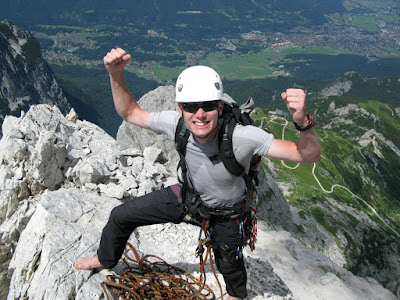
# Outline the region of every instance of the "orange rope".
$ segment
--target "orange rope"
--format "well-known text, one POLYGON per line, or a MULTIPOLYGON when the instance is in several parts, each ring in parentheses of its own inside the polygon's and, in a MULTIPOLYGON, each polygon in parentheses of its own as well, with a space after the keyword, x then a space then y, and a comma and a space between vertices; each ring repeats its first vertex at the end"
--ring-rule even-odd
POLYGON ((205 265, 207 261, 208 257, 210 260, 210 265, 220 290, 221 296, 221 300, 223 300, 223 292, 221 284, 218 278, 213 264, 211 251, 212 245, 211 241, 207 238, 207 232, 209 224, 209 220, 206 220, 206 221, 203 225, 202 229, 206 237, 205 239, 200 239, 199 244, 197 250, 197 255, 199 256, 200 260, 200 280, 205 286, 206 282, 206 278, 205 265), (206 251, 205 258, 203 258, 204 248, 203 249, 204 244, 206 247, 206 251))
MULTIPOLYGON (((123 261, 128 265, 120 275, 107 275, 107 281, 102 283, 102 287, 106 296, 107 300, 110 300, 109 291, 110 290, 117 295, 116 299, 131 300, 153 299, 158 300, 168 299, 207 300, 215 299, 214 292, 205 283, 183 270, 167 263, 162 259, 153 255, 146 255, 141 259, 132 245, 128 243, 127 245, 132 251, 135 257, 135 260, 125 254, 126 260, 123 261), (127 260, 135 264, 128 264, 127 260)), ((210 252, 208 248, 207 254, 210 252)))

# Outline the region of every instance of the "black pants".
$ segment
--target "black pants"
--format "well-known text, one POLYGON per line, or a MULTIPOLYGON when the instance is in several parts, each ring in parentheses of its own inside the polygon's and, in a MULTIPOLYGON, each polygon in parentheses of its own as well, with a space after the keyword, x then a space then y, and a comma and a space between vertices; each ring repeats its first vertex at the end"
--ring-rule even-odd
MULTIPOLYGON (((126 244, 130 236, 134 229, 140 226, 172 222, 177 224, 183 221, 186 213, 185 206, 178 201, 178 195, 169 187, 168 187, 137 198, 127 202, 113 209, 110 215, 108 222, 103 230, 99 248, 97 253, 100 262, 106 268, 112 268, 117 264, 123 253, 126 244)), ((243 298, 247 296, 247 288, 246 290, 247 276, 246 271, 242 257, 237 257, 237 250, 241 245, 243 241, 240 236, 239 231, 239 223, 237 219, 224 219, 211 217, 209 226, 213 243, 214 254, 217 267, 223 276, 225 281, 228 294, 235 297, 243 298)))

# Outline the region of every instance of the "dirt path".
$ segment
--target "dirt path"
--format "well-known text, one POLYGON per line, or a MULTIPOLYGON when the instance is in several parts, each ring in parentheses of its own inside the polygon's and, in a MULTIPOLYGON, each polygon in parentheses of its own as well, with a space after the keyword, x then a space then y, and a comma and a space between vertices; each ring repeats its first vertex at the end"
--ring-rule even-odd
MULTIPOLYGON (((389 229, 393 232, 400 238, 400 234, 385 221, 369 203, 360 197, 355 194, 350 190, 347 187, 337 184, 332 185, 330 190, 325 189, 317 177, 315 173, 315 171, 317 164, 315 163, 314 162, 312 170, 312 174, 321 189, 324 193, 333 193, 334 189, 337 188, 341 188, 345 190, 350 193, 352 197, 356 198, 369 208, 382 222, 389 229)), ((282 132, 282 140, 286 139, 285 138, 285 131, 288 124, 288 122, 285 118, 285 124, 283 124, 282 132)), ((288 169, 294 170, 300 166, 300 163, 293 167, 287 166, 284 161, 281 161, 282 165, 288 169)), ((262 126, 266 117, 265 117, 261 119, 261 123, 260 128, 262 128, 262 126)), ((282 124, 278 122, 274 122, 273 120, 270 122, 280 125, 282 125, 282 124)))

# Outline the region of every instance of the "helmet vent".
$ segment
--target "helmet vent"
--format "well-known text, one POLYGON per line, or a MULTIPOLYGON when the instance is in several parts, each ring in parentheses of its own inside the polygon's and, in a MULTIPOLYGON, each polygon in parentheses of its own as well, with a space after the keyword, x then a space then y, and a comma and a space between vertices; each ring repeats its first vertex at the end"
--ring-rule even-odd
POLYGON ((214 82, 216 83, 214 84, 218 91, 219 89, 220 91, 220 84, 218 82, 214 82))
POLYGON ((180 84, 178 86, 178 92, 181 92, 183 88, 183 86, 184 85, 180 84))

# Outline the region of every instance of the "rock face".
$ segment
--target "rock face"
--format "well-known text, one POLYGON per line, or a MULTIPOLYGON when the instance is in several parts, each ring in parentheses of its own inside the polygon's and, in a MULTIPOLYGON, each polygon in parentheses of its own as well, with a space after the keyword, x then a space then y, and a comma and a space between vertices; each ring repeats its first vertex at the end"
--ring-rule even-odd
MULTIPOLYGON (((121 150, 116 141, 95 125, 78 119, 73 111, 66 117, 55 107, 37 104, 19 118, 7 116, 3 124, 3 137, 0 141, 0 229, 1 299, 105 299, 101 286, 107 274, 121 271, 122 265, 118 265, 114 270, 97 272, 78 271, 73 268, 73 263, 78 257, 95 255, 102 229, 112 208, 129 199, 176 182, 175 173, 166 166, 168 156, 159 148, 150 146, 140 149, 126 145, 121 150)), ((249 294, 251 299, 397 299, 394 295, 373 280, 356 277, 319 252, 306 247, 288 231, 276 230, 259 220, 258 241, 255 252, 245 249, 246 263, 249 275, 249 294)), ((141 255, 152 254, 162 257, 168 262, 199 276, 198 261, 194 254, 200 229, 188 224, 165 224, 140 228, 132 234, 130 241, 141 255)), ((290 208, 278 190, 271 175, 269 184, 264 186, 264 192, 274 196, 275 204, 261 209, 278 216, 275 223, 284 227, 293 226, 292 217, 290 208), (275 185, 272 190, 268 185, 275 185), (278 212, 274 214, 274 206, 278 212)), ((219 291, 216 280, 208 266, 207 281, 219 298, 219 291)), ((156 92, 167 93, 171 88, 165 87, 156 92)))
POLYGON ((35 213, 20 237, 18 246, 9 266, 9 272, 14 274, 11 281, 8 299, 21 299, 25 297, 32 299, 70 299, 76 296, 81 299, 96 299, 90 295, 97 295, 99 300, 101 293, 100 283, 102 279, 100 275, 90 276, 89 272, 79 272, 73 269, 73 263, 76 259, 76 254, 93 255, 101 233, 102 226, 107 219, 112 208, 120 203, 117 199, 85 193, 78 190, 68 189, 61 189, 54 192, 46 191, 37 205, 35 213), (42 284, 44 280, 53 284, 49 285, 42 284))
POLYGON ((19 237, 35 210, 40 198, 44 191, 53 191, 62 188, 73 188, 89 193, 97 193, 117 199, 128 199, 176 182, 175 176, 164 166, 156 161, 162 157, 159 149, 148 147, 145 152, 135 149, 120 150, 116 141, 98 127, 88 122, 77 120, 73 122, 73 112, 68 115, 69 119, 65 118, 57 108, 46 105, 34 106, 25 114, 19 118, 7 116, 3 124, 3 137, 0 143, 0 223, 1 244, 0 249, 0 259, 2 274, 2 293, 7 291, 6 269, 19 237))
MULTIPOLYGON (((179 158, 178 153, 174 150, 175 148, 174 142, 168 139, 163 135, 158 135, 153 132, 133 125, 126 122, 123 122, 118 131, 117 136, 117 140, 122 149, 129 148, 133 145, 142 150, 150 146, 161 149, 167 149, 166 154, 167 165, 173 169, 176 168, 179 158)), ((143 109, 151 111, 172 110, 177 111, 177 106, 174 101, 175 97, 175 89, 172 85, 167 87, 159 87, 145 95, 138 101, 139 104, 143 109)))
POLYGON ((0 24, 0 118, 1 122, 6 114, 19 115, 21 110, 27 111, 30 105, 42 103, 44 104, 55 105, 63 111, 68 111, 70 107, 60 87, 55 80, 54 75, 52 71, 41 55, 39 43, 30 33, 19 28, 8 21, 1 21, 0 24))
POLYGON ((358 75, 356 73, 348 72, 343 77, 338 79, 331 83, 320 91, 319 96, 319 98, 326 98, 332 96, 341 96, 345 94, 350 91, 353 85, 353 80, 352 82, 353 77, 358 75))

